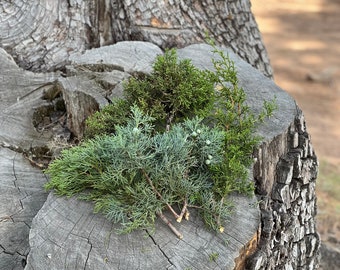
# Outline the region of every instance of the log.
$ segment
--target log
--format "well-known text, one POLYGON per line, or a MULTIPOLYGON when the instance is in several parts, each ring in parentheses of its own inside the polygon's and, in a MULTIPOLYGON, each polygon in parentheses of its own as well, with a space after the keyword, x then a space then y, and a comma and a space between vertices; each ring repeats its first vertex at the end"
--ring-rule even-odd
MULTIPOLYGON (((237 196, 233 198, 235 205, 235 212, 227 226, 224 233, 218 234, 207 230, 195 211, 192 211, 190 222, 183 221, 178 227, 184 234, 183 240, 179 241, 161 220, 157 220, 155 232, 138 231, 128 235, 118 235, 114 232, 119 226, 108 222, 101 214, 94 215, 92 203, 80 201, 75 198, 68 199, 60 198, 50 194, 45 204, 36 217, 30 235, 31 250, 26 269, 42 269, 48 265, 53 269, 86 269, 114 269, 119 265, 119 269, 161 269, 165 268, 174 269, 184 269, 193 267, 197 269, 232 268, 241 263, 235 259, 241 256, 240 251, 257 236, 257 230, 259 222, 259 212, 256 206, 256 198, 237 196), (215 260, 211 259, 212 254, 217 254, 215 260)), ((82 93, 94 97, 93 90, 97 89, 99 85, 88 90, 87 84, 96 80, 100 68, 105 72, 113 67, 121 71, 125 71, 128 76, 136 72, 150 72, 152 63, 155 57, 162 52, 158 47, 149 43, 135 42, 122 42, 115 45, 89 50, 84 54, 73 58, 73 74, 67 80, 78 80, 77 88, 79 92, 83 89, 82 93), (82 67, 89 67, 93 71, 87 80, 82 67), (79 69, 83 76, 79 81, 79 69)), ((99 92, 106 96, 102 90, 98 91, 96 100, 100 103, 99 92)), ((69 88, 62 88, 65 97, 69 88)), ((84 107, 88 107, 87 103, 79 102, 84 107)), ((206 52, 211 47, 206 47, 202 50, 206 52)), ((205 60, 210 61, 210 53, 205 60)), ((85 110, 77 107, 78 112, 85 110)), ((64 78, 57 81, 63 82, 64 78)), ((110 94, 114 93, 114 87, 110 94)))

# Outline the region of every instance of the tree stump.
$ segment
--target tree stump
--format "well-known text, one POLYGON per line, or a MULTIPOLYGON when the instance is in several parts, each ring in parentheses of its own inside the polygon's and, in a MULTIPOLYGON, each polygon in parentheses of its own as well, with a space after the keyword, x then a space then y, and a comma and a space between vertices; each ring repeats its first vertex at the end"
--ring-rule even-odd
MULTIPOLYGON (((5 199, 17 202, 13 209, 7 205, 2 212, 1 228, 0 256, 6 264, 3 269, 22 269, 28 252, 26 269, 281 269, 316 268, 318 263, 319 238, 315 228, 315 182, 317 170, 317 161, 307 132, 302 114, 292 98, 267 78, 230 51, 226 50, 238 70, 239 80, 247 95, 247 101, 255 112, 259 112, 264 99, 277 98, 278 109, 271 118, 258 128, 258 133, 264 139, 255 154, 255 164, 249 180, 256 183, 256 197, 233 196, 235 211, 223 233, 217 233, 206 230, 199 216, 193 211, 191 220, 176 224, 185 236, 179 241, 162 221, 157 220, 155 232, 137 231, 127 235, 117 235, 114 230, 120 226, 107 221, 101 214, 93 214, 93 205, 73 197, 68 199, 50 194, 45 203, 33 220, 30 232, 28 249, 27 244, 28 227, 24 223, 30 224, 33 216, 41 205, 45 195, 41 186, 46 180, 37 168, 30 168, 26 175, 30 180, 20 173, 29 162, 39 165, 32 152, 53 140, 52 128, 59 128, 58 121, 67 121, 71 130, 76 120, 75 135, 82 136, 82 118, 73 118, 69 115, 58 115, 56 122, 50 121, 56 112, 55 108, 61 94, 68 114, 73 113, 72 107, 81 95, 78 111, 88 113, 101 107, 113 96, 121 94, 121 82, 136 71, 150 71, 152 60, 162 51, 152 44, 139 42, 123 42, 115 45, 91 50, 82 55, 74 55, 71 65, 65 68, 65 74, 36 74, 20 70, 6 53, 0 54, 7 63, 0 75, 6 74, 6 84, 0 84, 0 113, 1 164, 5 177, 0 178, 1 194, 5 194, 9 185, 19 196, 5 199), (23 205, 32 210, 23 223, 13 226, 11 219, 4 219, 7 215, 13 218, 23 201, 21 191, 25 182, 32 195, 27 197, 31 204, 23 205), (12 165, 14 156, 20 158, 14 170, 12 165), (52 114, 44 114, 46 107, 53 106, 52 114), (21 88, 17 78, 25 78, 21 88), (12 67, 12 73, 6 73, 7 67, 12 67), (75 83, 77 95, 72 94, 75 83), (18 153, 22 153, 28 160, 24 160, 18 153), (12 85, 13 91, 6 91, 12 85)), ((189 58, 199 68, 212 69, 211 60, 213 56, 210 45, 196 44, 178 50, 179 58, 189 58)))

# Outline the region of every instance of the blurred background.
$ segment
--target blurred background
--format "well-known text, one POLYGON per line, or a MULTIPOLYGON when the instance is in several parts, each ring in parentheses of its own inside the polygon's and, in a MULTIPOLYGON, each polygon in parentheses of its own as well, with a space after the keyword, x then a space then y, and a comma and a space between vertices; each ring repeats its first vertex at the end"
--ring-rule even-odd
POLYGON ((318 210, 318 230, 321 234, 322 240, 340 252, 340 0, 252 0, 252 9, 258 24, 274 70, 274 79, 277 84, 293 96, 304 113, 309 133, 320 164, 317 182, 318 210))

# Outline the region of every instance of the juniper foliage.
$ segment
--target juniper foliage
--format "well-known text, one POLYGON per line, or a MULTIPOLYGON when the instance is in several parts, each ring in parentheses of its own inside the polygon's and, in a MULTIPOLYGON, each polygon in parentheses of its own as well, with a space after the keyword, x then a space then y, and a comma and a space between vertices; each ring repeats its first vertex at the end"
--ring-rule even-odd
POLYGON ((212 186, 210 174, 208 167, 221 162, 223 155, 222 145, 224 138, 224 132, 216 128, 210 128, 202 124, 202 119, 196 117, 187 120, 180 124, 175 124, 169 132, 161 133, 156 133, 152 124, 153 118, 143 113, 136 105, 132 110, 132 114, 126 124, 116 126, 114 135, 102 135, 86 141, 80 145, 63 151, 61 157, 50 164, 46 172, 51 177, 51 181, 47 183, 46 188, 55 190, 58 195, 70 196, 81 193, 83 198, 93 200, 95 204, 95 211, 103 212, 108 219, 123 225, 122 232, 129 232, 138 228, 149 228, 153 226, 157 214, 172 205, 195 205, 201 209, 200 203, 205 202, 207 190, 211 190, 212 186))
POLYGON ((196 68, 189 59, 178 60, 177 53, 175 49, 165 51, 164 55, 159 55, 153 65, 153 71, 149 74, 137 74, 129 78, 124 84, 124 98, 121 100, 114 100, 113 103, 105 107, 103 111, 96 113, 86 120, 85 137, 90 138, 100 133, 104 133, 108 134, 114 132, 114 124, 123 124, 129 112, 130 106, 137 105, 144 112, 152 116, 157 130, 169 129, 173 123, 182 121, 187 118, 191 118, 195 116, 203 117, 210 113, 213 107, 214 101, 214 82, 211 77, 211 73, 207 71, 196 68))
POLYGON ((248 181, 249 168, 252 163, 252 153, 262 138, 255 135, 257 126, 261 123, 268 117, 270 117, 277 108, 275 99, 269 101, 265 100, 263 104, 262 111, 257 115, 254 114, 249 106, 246 102, 246 94, 243 88, 240 87, 234 62, 222 51, 216 47, 212 41, 208 40, 216 57, 212 60, 215 70, 211 75, 216 85, 215 100, 216 108, 210 118, 214 125, 220 126, 225 132, 223 161, 217 165, 212 167, 214 182, 214 192, 220 195, 220 200, 224 200, 228 194, 235 191, 251 195, 254 189, 253 182, 248 181))
POLYGON ((126 123, 129 114, 130 106, 131 106, 130 102, 125 99, 116 98, 111 101, 113 102, 106 106, 101 110, 96 112, 89 117, 86 121, 86 126, 84 134, 85 138, 92 138, 99 134, 113 134, 115 130, 115 125, 122 125, 126 123))
POLYGON ((216 58, 212 59, 215 71, 202 71, 194 67, 189 60, 178 61, 176 51, 171 49, 156 59, 151 75, 140 75, 129 80, 124 86, 124 99, 116 100, 101 111, 96 113, 87 120, 86 132, 88 139, 78 146, 63 151, 61 157, 52 162, 46 172, 52 178, 46 185, 46 189, 55 189, 56 194, 70 196, 82 193, 81 198, 95 201, 95 212, 102 212, 111 220, 122 225, 121 231, 126 233, 139 228, 152 228, 157 215, 163 219, 179 238, 183 237, 163 214, 164 209, 170 210, 178 222, 188 217, 190 207, 197 208, 208 227, 222 232, 224 224, 230 215, 231 207, 228 197, 232 191, 251 194, 253 190, 253 184, 248 181, 248 169, 252 161, 252 153, 260 138, 254 135, 256 126, 273 113, 276 107, 275 101, 264 101, 262 112, 258 115, 254 114, 246 103, 246 95, 243 89, 239 87, 236 68, 230 58, 212 44, 216 58))

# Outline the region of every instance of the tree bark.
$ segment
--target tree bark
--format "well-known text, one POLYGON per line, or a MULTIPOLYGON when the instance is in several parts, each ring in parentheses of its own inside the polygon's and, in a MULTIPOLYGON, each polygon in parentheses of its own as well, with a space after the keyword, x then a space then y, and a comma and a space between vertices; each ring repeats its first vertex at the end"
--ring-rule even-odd
POLYGON ((272 77, 272 69, 255 20, 251 10, 250 0, 230 0, 226 1, 216 0, 171 0, 150 1, 138 0, 134 1, 128 0, 123 1, 107 0, 43 0, 37 1, 5 0, 0 2, 0 46, 6 49, 15 59, 21 67, 35 71, 48 71, 62 68, 68 61, 69 56, 77 52, 82 52, 87 49, 111 44, 125 40, 136 40, 152 42, 163 49, 173 47, 184 47, 191 44, 204 42, 206 34, 215 39, 217 44, 229 47, 244 60, 261 71, 267 76, 272 77))

